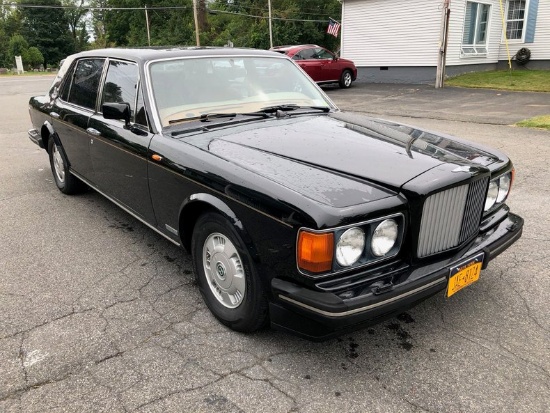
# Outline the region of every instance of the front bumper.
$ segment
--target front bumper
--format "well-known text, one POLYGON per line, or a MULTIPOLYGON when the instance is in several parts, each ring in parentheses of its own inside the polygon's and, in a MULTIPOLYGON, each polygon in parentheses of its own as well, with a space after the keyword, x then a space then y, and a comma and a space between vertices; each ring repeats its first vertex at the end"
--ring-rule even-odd
POLYGON ((28 131, 28 135, 31 141, 40 147, 40 148, 45 149, 41 134, 35 129, 31 129, 29 130, 28 131))
POLYGON ((272 326, 311 340, 319 341, 370 325, 375 324, 385 319, 399 314, 447 287, 450 270, 455 264, 484 251, 482 269, 486 268, 489 261, 493 259, 521 237, 523 226, 523 218, 509 212, 507 217, 491 229, 481 234, 465 249, 451 257, 428 265, 395 267, 382 277, 377 279, 359 295, 349 298, 345 298, 332 292, 311 290, 292 282, 275 278, 271 283, 274 300, 270 303, 270 314, 272 326))

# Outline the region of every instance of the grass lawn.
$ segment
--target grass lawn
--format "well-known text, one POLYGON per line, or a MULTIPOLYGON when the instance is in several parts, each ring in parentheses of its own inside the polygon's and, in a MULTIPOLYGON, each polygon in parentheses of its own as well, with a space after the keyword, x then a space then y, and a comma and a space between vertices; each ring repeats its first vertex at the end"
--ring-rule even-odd
POLYGON ((516 123, 516 126, 533 128, 537 128, 550 130, 550 115, 542 115, 544 116, 539 116, 516 123))
POLYGON ((507 71, 496 71, 476 72, 464 74, 446 80, 446 85, 452 86, 474 88, 483 88, 503 90, 518 91, 550 92, 550 70, 517 70, 507 71))

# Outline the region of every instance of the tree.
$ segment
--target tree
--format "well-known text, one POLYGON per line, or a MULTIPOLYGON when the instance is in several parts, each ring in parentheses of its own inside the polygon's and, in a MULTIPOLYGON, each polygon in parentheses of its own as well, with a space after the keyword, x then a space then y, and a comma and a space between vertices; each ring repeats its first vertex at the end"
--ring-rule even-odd
POLYGON ((94 39, 91 45, 92 48, 104 48, 108 46, 106 33, 105 16, 106 13, 104 9, 102 9, 108 6, 108 0, 91 0, 90 5, 94 8, 91 13, 92 18, 91 21, 93 37, 94 39))
POLYGON ((46 6, 61 6, 60 0, 34 0, 33 4, 44 6, 39 8, 23 8, 21 12, 23 20, 22 34, 27 40, 30 45, 36 47, 42 51, 45 65, 58 65, 61 60, 74 51, 74 43, 69 31, 69 25, 63 9, 59 8, 50 8, 46 6))
MULTIPOLYGON (((326 33, 329 17, 339 20, 341 15, 341 3, 337 0, 272 0, 272 26, 274 45, 315 43, 326 47, 332 50, 338 49, 340 40, 326 33)), ((230 40, 237 46, 261 48, 269 48, 269 33, 268 16, 269 12, 266 0, 235 0, 230 3, 225 0, 217 0, 209 4, 209 10, 219 10, 218 13, 210 16, 211 29, 208 41, 204 44, 221 45, 230 40)))
POLYGON ((23 36, 16 34, 11 37, 9 41, 8 46, 6 64, 10 67, 15 67, 15 56, 22 56, 22 58, 26 57, 27 51, 29 46, 27 42, 23 36))
POLYGON ((65 15, 67 19, 74 46, 74 51, 77 52, 88 49, 88 44, 89 36, 87 32, 86 21, 85 19, 88 12, 87 1, 85 0, 61 0, 63 6, 68 6, 65 10, 65 15))
POLYGON ((37 68, 44 63, 44 58, 42 54, 37 47, 29 47, 25 56, 27 60, 24 60, 24 63, 29 65, 34 68, 37 68))

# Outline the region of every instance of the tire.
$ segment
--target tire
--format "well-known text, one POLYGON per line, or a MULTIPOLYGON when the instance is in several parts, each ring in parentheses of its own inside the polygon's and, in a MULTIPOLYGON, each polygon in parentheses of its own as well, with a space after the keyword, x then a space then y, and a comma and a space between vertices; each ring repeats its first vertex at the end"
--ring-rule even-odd
POLYGON ((261 281, 241 238, 229 222, 223 217, 216 213, 208 213, 201 216, 196 223, 193 232, 191 250, 194 268, 198 286, 206 305, 215 317, 223 324, 236 331, 245 332, 253 332, 263 327, 267 320, 267 301, 261 281))
POLYGON ((48 151, 51 169, 56 185, 61 192, 68 195, 74 194, 80 192, 85 187, 84 183, 70 173, 68 165, 66 165, 65 158, 61 152, 63 149, 55 144, 54 140, 51 136, 48 142, 48 151))
POLYGON ((347 88, 351 87, 353 80, 352 76, 352 72, 347 69, 342 72, 342 73, 340 77, 339 84, 340 88, 347 88))

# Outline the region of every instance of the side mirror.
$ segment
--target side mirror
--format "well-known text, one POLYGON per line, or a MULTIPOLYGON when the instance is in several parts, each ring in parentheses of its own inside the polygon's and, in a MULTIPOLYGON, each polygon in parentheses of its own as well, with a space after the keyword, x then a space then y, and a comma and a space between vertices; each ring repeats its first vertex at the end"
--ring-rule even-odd
POLYGON ((124 102, 122 103, 104 103, 102 106, 103 117, 106 119, 124 120, 126 125, 128 125, 130 121, 130 107, 129 103, 124 102))

